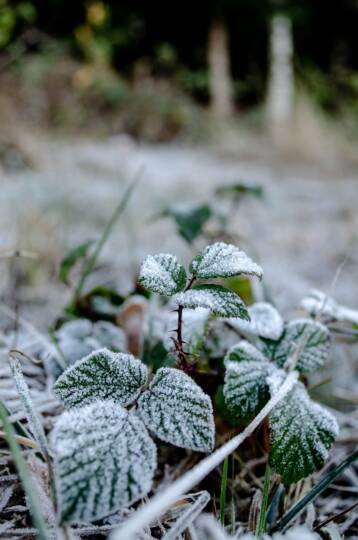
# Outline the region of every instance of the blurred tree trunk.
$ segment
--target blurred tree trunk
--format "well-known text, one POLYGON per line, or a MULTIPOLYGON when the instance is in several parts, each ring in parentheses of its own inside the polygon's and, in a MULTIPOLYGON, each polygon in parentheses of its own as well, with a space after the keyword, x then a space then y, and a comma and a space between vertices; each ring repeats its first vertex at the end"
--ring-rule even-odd
POLYGON ((219 119, 225 119, 229 117, 233 111, 232 84, 230 70, 230 60, 229 55, 227 30, 222 19, 216 17, 213 21, 209 29, 208 48, 209 87, 212 111, 219 119))
POLYGON ((270 60, 270 69, 267 105, 268 126, 275 142, 279 143, 284 142, 292 126, 294 107, 294 79, 292 63, 293 46, 292 39, 291 21, 285 15, 275 15, 272 21, 271 27, 270 60))

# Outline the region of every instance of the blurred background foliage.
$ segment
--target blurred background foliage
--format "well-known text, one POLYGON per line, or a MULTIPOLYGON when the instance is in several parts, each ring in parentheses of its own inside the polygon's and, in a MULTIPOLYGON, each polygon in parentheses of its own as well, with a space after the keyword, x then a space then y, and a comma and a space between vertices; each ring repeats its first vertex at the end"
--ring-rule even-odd
POLYGON ((187 130, 200 129, 200 121, 197 111, 206 107, 210 99, 208 64, 208 35, 214 20, 222 20, 227 36, 234 107, 238 113, 254 110, 264 104, 269 70, 269 42, 270 22, 274 14, 285 13, 291 21, 294 46, 294 67, 296 81, 322 110, 343 120, 352 132, 358 134, 358 50, 356 44, 356 32, 358 25, 358 5, 356 0, 230 0, 198 2, 91 0, 26 0, 20 1, 0 0, 0 75, 2 88, 11 87, 18 104, 27 103, 26 116, 36 119, 40 115, 50 124, 58 127, 72 125, 79 128, 88 126, 90 110, 99 112, 107 129, 115 132, 119 130, 150 140, 167 140, 187 130), (114 118, 113 111, 121 111, 114 118))

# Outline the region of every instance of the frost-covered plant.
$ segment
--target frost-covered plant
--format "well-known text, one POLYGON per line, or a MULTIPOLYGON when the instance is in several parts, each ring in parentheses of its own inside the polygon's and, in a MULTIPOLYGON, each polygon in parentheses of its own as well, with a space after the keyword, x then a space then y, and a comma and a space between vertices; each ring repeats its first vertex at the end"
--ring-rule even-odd
MULTIPOLYGON (((99 321, 92 323, 91 320, 78 318, 64 323, 59 330, 56 331, 54 335, 58 352, 65 367, 69 367, 77 360, 100 348, 105 347, 114 351, 127 352, 127 339, 125 334, 122 329, 107 321, 99 321)), ((49 371, 56 379, 63 370, 56 357, 51 357, 48 362, 49 371)))
POLYGON ((211 400, 188 375, 174 368, 160 368, 151 380, 147 368, 140 360, 129 354, 114 353, 106 349, 100 349, 78 361, 60 376, 54 386, 54 392, 69 410, 60 417, 52 433, 51 441, 55 459, 57 497, 61 521, 94 520, 131 505, 149 492, 156 466, 156 447, 149 433, 176 446, 208 453, 213 449, 215 430, 211 400))
MULTIPOLYGON (((284 325, 280 315, 274 307, 265 303, 258 303, 248 308, 252 319, 249 323, 237 320, 236 324, 250 341, 242 340, 229 350, 225 358, 225 373, 224 396, 226 404, 233 415, 240 419, 246 420, 256 415, 278 388, 288 371, 296 370, 305 376, 319 369, 324 365, 329 352, 330 336, 328 328, 319 322, 308 319, 296 319, 284 325)), ((320 467, 328 455, 328 450, 334 441, 338 431, 337 422, 327 410, 312 401, 303 383, 298 381, 286 397, 273 409, 268 418, 271 438, 270 463, 281 476, 284 484, 291 484, 307 476, 320 467)))
POLYGON ((249 321, 250 319, 246 306, 240 297, 234 292, 218 284, 207 283, 208 279, 227 278, 239 275, 255 275, 262 278, 262 269, 242 251, 234 245, 218 242, 204 248, 191 262, 189 266, 190 277, 188 277, 185 269, 174 255, 168 254, 149 255, 144 261, 141 267, 139 281, 148 291, 156 293, 166 297, 172 297, 172 303, 177 307, 177 329, 174 341, 180 367, 185 370, 190 369, 187 358, 188 351, 184 349, 183 328, 183 308, 205 308, 216 316, 226 318, 237 318, 249 321), (195 284, 199 281, 204 281, 206 284, 195 284))

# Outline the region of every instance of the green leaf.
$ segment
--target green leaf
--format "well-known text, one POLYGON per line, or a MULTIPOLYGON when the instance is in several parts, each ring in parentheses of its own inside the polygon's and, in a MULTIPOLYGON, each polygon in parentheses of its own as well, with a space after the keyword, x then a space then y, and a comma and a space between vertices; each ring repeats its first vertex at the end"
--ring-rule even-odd
POLYGON ((309 319, 297 319, 288 323, 281 339, 277 342, 277 346, 272 348, 272 358, 279 367, 284 367, 293 354, 298 354, 296 369, 302 373, 309 373, 314 371, 323 366, 328 356, 330 341, 330 336, 327 327, 320 323, 309 319))
POLYGON ((247 341, 243 340, 238 343, 229 349, 224 359, 224 363, 231 362, 251 361, 266 362, 264 355, 253 345, 247 341))
POLYGON ((79 360, 59 377, 53 387, 54 392, 67 407, 74 407, 86 405, 98 399, 111 399, 115 402, 125 406, 133 402, 138 396, 142 387, 147 382, 147 368, 142 362, 130 354, 114 353, 106 349, 100 349, 79 360))
POLYGON ((152 292, 166 296, 170 296, 184 289, 186 282, 187 276, 184 268, 178 261, 176 257, 170 254, 159 254, 154 256, 148 255, 142 264, 140 272, 139 281, 144 288, 152 292))
POLYGON ((76 263, 81 259, 86 257, 90 248, 94 243, 93 239, 83 243, 71 250, 65 257, 62 261, 60 265, 59 276, 60 281, 67 284, 69 279, 70 272, 76 263))
POLYGON ((204 279, 224 277, 225 278, 242 274, 251 275, 255 275, 262 278, 262 268, 255 263, 242 251, 237 247, 231 244, 227 244, 223 242, 218 242, 208 246, 198 255, 193 259, 190 265, 190 271, 198 278, 204 279))
POLYGON ((131 505, 146 495, 151 488, 153 475, 156 467, 156 447, 140 419, 113 402, 98 400, 92 404, 67 411, 60 416, 51 435, 51 444, 54 455, 56 492, 59 509, 59 517, 61 522, 95 521, 131 505))
POLYGON ((277 370, 274 366, 266 361, 250 359, 251 360, 229 361, 226 362, 225 382, 223 391, 226 405, 231 412, 239 419, 249 419, 256 415, 262 408, 270 398, 270 393, 267 381, 267 377, 277 370))
POLYGON ((204 204, 202 205, 187 207, 174 206, 167 209, 160 215, 172 217, 175 221, 178 229, 178 233, 189 243, 192 243, 201 233, 204 225, 210 218, 212 214, 211 208, 208 205, 204 204))
POLYGON ((321 466, 328 456, 328 452, 338 433, 338 426, 334 417, 325 409, 310 399, 302 383, 297 383, 285 398, 272 411, 269 416, 269 420, 271 435, 270 463, 277 473, 281 475, 284 484, 288 485, 308 476, 321 466))
POLYGON ((211 400, 195 382, 184 372, 171 368, 161 368, 157 372, 152 381, 148 390, 141 395, 138 401, 140 415, 148 429, 162 440, 176 446, 203 452, 209 452, 213 449, 214 443, 215 428, 211 400))
POLYGON ((234 198, 239 199, 246 195, 250 195, 254 196, 258 198, 262 198, 264 194, 264 190, 262 185, 253 183, 249 183, 241 181, 232 185, 222 186, 216 189, 216 194, 222 196, 226 196, 234 198))
POLYGON ((235 293, 219 285, 200 285, 182 293, 178 293, 173 299, 178 305, 181 305, 187 308, 195 308, 199 307, 208 308, 215 315, 228 318, 233 317, 238 317, 244 319, 249 320, 249 317, 247 309, 240 297, 235 293))

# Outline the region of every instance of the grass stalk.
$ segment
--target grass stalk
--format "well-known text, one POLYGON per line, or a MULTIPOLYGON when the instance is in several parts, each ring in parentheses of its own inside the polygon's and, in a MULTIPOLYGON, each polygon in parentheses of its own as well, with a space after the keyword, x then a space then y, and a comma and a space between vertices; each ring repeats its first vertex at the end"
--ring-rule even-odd
POLYGON ((132 193, 137 185, 141 177, 143 169, 141 167, 140 169, 125 190, 120 200, 111 217, 107 223, 101 236, 96 244, 96 248, 82 271, 80 279, 74 293, 73 304, 75 304, 81 295, 88 277, 93 271, 99 256, 111 233, 115 224, 124 211, 132 193))
POLYGON ((220 521, 223 526, 225 525, 225 517, 226 495, 227 491, 228 469, 228 457, 229 459, 228 455, 224 460, 223 464, 222 473, 221 483, 220 496, 220 521))
POLYGON ((42 515, 39 503, 39 498, 35 487, 32 482, 24 459, 17 441, 14 429, 8 418, 6 409, 0 400, 0 418, 2 422, 8 445, 11 451, 13 459, 28 501, 34 525, 37 528, 39 540, 50 540, 50 534, 42 515))
POLYGON ((262 499, 259 517, 256 530, 256 538, 260 539, 266 531, 266 527, 267 513, 269 494, 270 488, 270 480, 271 472, 269 464, 267 462, 265 470, 264 483, 262 499))

